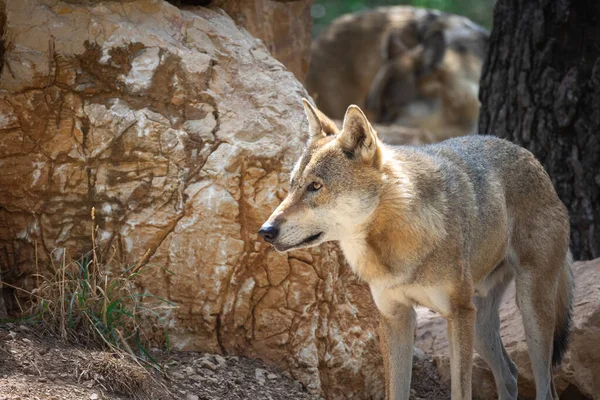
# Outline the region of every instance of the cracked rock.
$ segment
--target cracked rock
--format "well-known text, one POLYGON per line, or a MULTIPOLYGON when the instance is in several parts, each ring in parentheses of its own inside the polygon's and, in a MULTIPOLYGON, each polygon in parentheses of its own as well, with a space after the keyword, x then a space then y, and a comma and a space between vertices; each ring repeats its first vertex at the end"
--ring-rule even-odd
MULTIPOLYGON (((162 1, 88 2, 49 0, 4 1, 4 36, 12 41, 3 54, 0 81, 0 226, 0 269, 12 272, 7 283, 30 289, 34 281, 26 278, 35 272, 36 247, 40 263, 60 262, 64 250, 73 257, 90 251, 90 208, 95 207, 97 236, 103 259, 114 259, 129 267, 140 262, 148 267, 137 283, 141 291, 165 298, 178 307, 163 314, 173 349, 258 357, 289 372, 311 392, 329 398, 383 398, 383 375, 377 335, 378 318, 368 288, 349 272, 338 247, 330 242, 314 249, 279 254, 258 238, 257 231, 286 194, 290 171, 307 140, 307 124, 300 98, 308 94, 290 72, 270 55, 267 48, 220 10, 200 7, 180 9, 162 1)), ((160 344, 162 328, 148 332, 160 344)), ((217 368, 221 361, 209 361, 217 368)))

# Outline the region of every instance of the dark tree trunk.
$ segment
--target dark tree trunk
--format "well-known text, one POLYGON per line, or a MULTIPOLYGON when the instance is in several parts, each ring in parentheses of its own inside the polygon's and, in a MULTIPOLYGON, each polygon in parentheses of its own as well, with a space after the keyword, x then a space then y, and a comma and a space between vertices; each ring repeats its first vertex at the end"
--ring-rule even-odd
POLYGON ((600 258, 600 0, 498 0, 495 10, 489 52, 482 78, 480 97, 482 104, 479 131, 503 137, 524 146, 534 153, 543 164, 552 179, 560 197, 569 209, 571 217, 571 247, 576 259, 600 258))

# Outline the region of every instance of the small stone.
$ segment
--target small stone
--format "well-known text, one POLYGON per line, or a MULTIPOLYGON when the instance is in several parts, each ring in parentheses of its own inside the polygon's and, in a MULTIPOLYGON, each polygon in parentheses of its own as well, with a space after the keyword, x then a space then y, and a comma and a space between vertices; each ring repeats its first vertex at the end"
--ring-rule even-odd
POLYGON ((188 366, 184 368, 184 372, 188 375, 194 375, 196 372, 194 368, 190 366, 188 366))
POLYGON ((96 393, 92 393, 90 396, 90 400, 95 400, 99 399, 99 395, 96 393))
POLYGON ((185 376, 182 374, 178 372, 173 372, 171 375, 171 377, 176 379, 179 380, 185 379, 185 376))
POLYGON ((218 368, 215 364, 210 361, 206 359, 201 359, 200 364, 201 367, 207 369, 214 371, 218 368))
POLYGON ((413 361, 423 361, 427 358, 424 352, 424 351, 417 347, 415 347, 413 353, 413 361))
POLYGON ((11 339, 15 339, 17 335, 17 333, 13 331, 10 331, 8 335, 8 337, 9 335, 11 339))
POLYGON ((214 355, 214 358, 219 367, 225 367, 227 363, 226 359, 220 355, 214 355))
POLYGON ((188 394, 186 397, 186 400, 199 400, 199 397, 196 395, 192 394, 188 394))
POLYGON ((93 387, 95 382, 94 381, 93 379, 89 379, 91 380, 86 380, 88 381, 83 382, 83 386, 88 387, 86 388, 90 388, 93 387))
POLYGON ((42 382, 43 383, 48 381, 48 379, 44 377, 39 377, 38 380, 38 382, 42 382))
POLYGON ((258 382, 260 385, 264 385, 266 381, 265 377, 266 373, 266 371, 262 369, 258 368, 255 371, 255 378, 258 382))
POLYGON ((415 347, 413 351, 413 361, 425 361, 427 358, 424 351, 417 347, 415 347))
POLYGON ((267 375, 267 377, 269 380, 273 380, 278 378, 278 376, 276 374, 272 373, 271 373, 267 375))
POLYGON ((410 391, 411 395, 416 395, 416 390, 411 388, 410 391))

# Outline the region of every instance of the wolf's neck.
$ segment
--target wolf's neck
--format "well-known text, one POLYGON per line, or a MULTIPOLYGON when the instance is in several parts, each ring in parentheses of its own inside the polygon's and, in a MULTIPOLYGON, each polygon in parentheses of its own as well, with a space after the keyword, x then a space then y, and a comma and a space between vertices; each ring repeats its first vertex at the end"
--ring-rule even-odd
POLYGON ((385 177, 378 204, 368 221, 347 231, 340 239, 340 244, 348 261, 354 270, 367 282, 382 278, 388 273, 397 273, 408 270, 429 254, 435 245, 445 235, 444 220, 445 201, 437 183, 435 168, 424 160, 414 158, 414 153, 404 160, 400 152, 395 157, 393 152, 390 157, 384 157, 383 173, 385 177))

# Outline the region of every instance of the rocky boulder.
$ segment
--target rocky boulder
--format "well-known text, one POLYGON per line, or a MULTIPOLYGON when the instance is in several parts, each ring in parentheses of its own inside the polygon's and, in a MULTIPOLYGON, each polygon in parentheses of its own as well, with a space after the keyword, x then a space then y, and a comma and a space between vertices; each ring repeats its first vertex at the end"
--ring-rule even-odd
POLYGON ((240 26, 246 29, 256 38, 260 38, 274 57, 285 65, 287 69, 293 73, 299 81, 303 82, 306 76, 310 59, 312 36, 312 19, 310 11, 313 0, 214 0, 210 4, 224 9, 236 22, 240 26))
MULTIPOLYGON (((555 373, 555 382, 559 393, 563 393, 562 398, 573 399, 594 398, 600 391, 600 312, 600 258, 592 261, 574 263, 573 269, 575 281, 573 325, 570 345, 562 364, 555 373)), ((507 351, 519 369, 518 383, 519 387, 519 398, 528 399, 535 399, 535 387, 520 314, 516 306, 514 285, 511 285, 504 297, 501 307, 501 336, 507 351)), ((422 309, 419 313, 417 337, 417 345, 429 355, 435 357, 439 372, 443 380, 449 385, 450 373, 448 343, 446 339, 446 321, 432 312, 422 309)), ((473 374, 473 392, 476 397, 484 400, 497 398, 496 390, 491 371, 479 356, 475 355, 473 374)))
POLYGON ((257 237, 258 228, 285 195, 289 169, 303 148, 307 126, 300 99, 307 94, 293 76, 264 47, 220 10, 203 8, 181 9, 162 1, 145 0, 90 2, 43 0, 0 0, 2 47, 0 87, 0 267, 3 281, 31 288, 30 274, 35 271, 36 250, 42 266, 46 253, 59 260, 65 250, 74 257, 90 250, 91 208, 95 207, 98 239, 107 257, 114 257, 126 266, 142 262, 154 267, 141 283, 141 289, 169 299, 179 307, 164 314, 174 349, 258 356, 287 370, 315 393, 323 393, 329 398, 383 398, 381 363, 375 327, 378 318, 368 289, 351 275, 334 244, 311 250, 279 255, 257 237))

